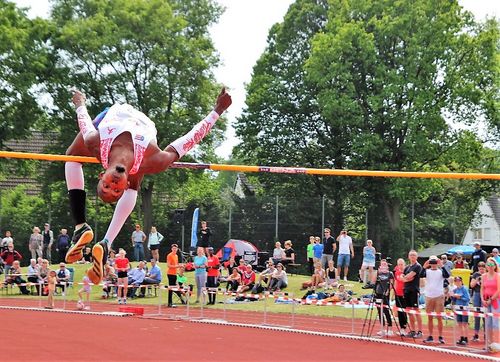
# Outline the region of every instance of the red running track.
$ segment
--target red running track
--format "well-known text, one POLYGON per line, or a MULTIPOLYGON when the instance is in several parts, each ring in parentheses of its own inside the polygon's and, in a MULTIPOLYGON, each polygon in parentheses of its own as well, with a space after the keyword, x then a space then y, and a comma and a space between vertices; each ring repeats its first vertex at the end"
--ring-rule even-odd
POLYGON ((36 360, 41 361, 123 361, 136 360, 159 361, 269 361, 373 361, 377 360, 420 361, 444 361, 457 358, 462 362, 477 360, 473 358, 452 356, 442 353, 379 343, 267 330, 207 324, 184 321, 144 319, 133 317, 117 317, 18 310, 0 310, 3 335, 8 337, 8 343, 2 343, 2 356, 10 361, 36 360))

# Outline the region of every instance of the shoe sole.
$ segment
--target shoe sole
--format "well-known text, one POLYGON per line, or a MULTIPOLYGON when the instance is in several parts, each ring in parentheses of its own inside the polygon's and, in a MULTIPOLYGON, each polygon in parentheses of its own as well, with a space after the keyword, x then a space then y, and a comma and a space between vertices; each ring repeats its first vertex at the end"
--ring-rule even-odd
POLYGON ((68 251, 65 258, 66 263, 70 264, 80 260, 83 258, 83 248, 93 240, 94 236, 92 229, 84 232, 80 238, 68 251))
POLYGON ((94 285, 99 285, 103 277, 103 266, 104 248, 100 244, 96 244, 92 249, 93 267, 87 270, 87 275, 94 285))

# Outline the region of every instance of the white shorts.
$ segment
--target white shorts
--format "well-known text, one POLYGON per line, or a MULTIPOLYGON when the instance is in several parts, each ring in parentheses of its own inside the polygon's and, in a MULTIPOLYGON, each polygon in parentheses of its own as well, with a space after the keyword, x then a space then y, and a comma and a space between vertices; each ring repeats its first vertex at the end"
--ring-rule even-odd
POLYGON ((375 267, 375 262, 363 262, 362 264, 362 268, 375 267))

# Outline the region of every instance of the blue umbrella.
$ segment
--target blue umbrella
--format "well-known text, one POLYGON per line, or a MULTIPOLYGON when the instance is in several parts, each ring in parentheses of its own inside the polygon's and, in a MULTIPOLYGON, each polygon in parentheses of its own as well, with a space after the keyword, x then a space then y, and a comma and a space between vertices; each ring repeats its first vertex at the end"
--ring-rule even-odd
POLYGON ((475 250, 475 248, 473 246, 469 245, 458 245, 452 248, 447 251, 447 254, 452 254, 461 253, 464 255, 471 255, 475 250))

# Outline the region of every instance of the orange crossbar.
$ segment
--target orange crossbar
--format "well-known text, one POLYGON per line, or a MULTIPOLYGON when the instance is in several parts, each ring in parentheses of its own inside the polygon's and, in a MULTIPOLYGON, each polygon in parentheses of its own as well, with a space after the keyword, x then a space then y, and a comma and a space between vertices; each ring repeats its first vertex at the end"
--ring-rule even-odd
MULTIPOLYGON (((172 168, 208 169, 216 171, 249 172, 264 172, 284 174, 302 174, 332 176, 378 177, 413 178, 430 178, 453 179, 497 180, 500 180, 500 174, 470 173, 424 172, 400 171, 351 170, 347 169, 326 169, 291 167, 257 166, 237 165, 211 164, 176 162, 172 166, 172 168)), ((0 151, 0 158, 7 158, 31 159, 35 160, 92 163, 100 163, 95 157, 72 156, 50 154, 28 153, 4 151, 0 151)))

